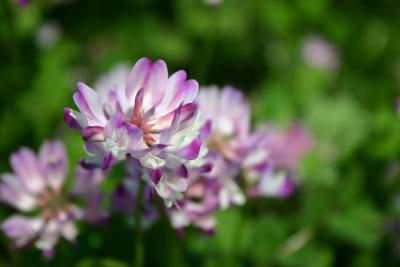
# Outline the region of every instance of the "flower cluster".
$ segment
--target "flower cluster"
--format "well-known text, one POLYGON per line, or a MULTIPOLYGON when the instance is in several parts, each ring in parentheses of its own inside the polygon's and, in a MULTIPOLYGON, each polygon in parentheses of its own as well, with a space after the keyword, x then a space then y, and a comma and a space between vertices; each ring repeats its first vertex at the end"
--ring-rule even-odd
POLYGON ((214 164, 210 172, 201 174, 193 172, 189 177, 189 186, 184 198, 180 203, 181 208, 172 210, 171 215, 172 225, 176 228, 182 230, 186 225, 193 224, 208 233, 214 232, 216 220, 213 214, 217 208, 225 209, 232 206, 244 204, 247 197, 258 197, 262 196, 279 197, 285 197, 292 193, 294 186, 294 178, 296 165, 305 152, 309 150, 312 144, 311 137, 301 126, 295 126, 286 132, 270 126, 264 126, 255 131, 251 131, 251 115, 250 106, 240 91, 234 88, 227 86, 220 91, 216 86, 201 88, 197 101, 201 115, 204 119, 204 141, 209 149, 205 159, 214 164))
POLYGON ((64 110, 65 120, 68 125, 79 130, 85 142, 85 148, 89 156, 82 164, 88 167, 100 166, 105 170, 109 169, 114 163, 131 158, 138 161, 137 165, 143 172, 142 178, 146 180, 165 201, 166 205, 170 206, 182 197, 182 192, 187 190, 187 181, 188 165, 197 163, 200 170, 204 148, 200 138, 201 131, 197 105, 194 102, 198 89, 197 81, 187 80, 185 71, 178 71, 169 77, 165 62, 161 60, 154 62, 144 58, 138 61, 125 80, 112 84, 101 94, 82 83, 78 83, 78 89, 73 98, 80 111, 76 112, 70 109, 64 110))
POLYGON ((77 230, 74 223, 75 220, 81 218, 82 212, 79 207, 71 203, 63 190, 63 185, 65 181, 67 170, 67 160, 64 148, 61 142, 54 141, 44 143, 40 150, 39 154, 35 155, 32 151, 26 148, 22 148, 11 156, 11 163, 14 173, 6 173, 2 175, 2 179, 0 187, 0 197, 2 201, 24 213, 29 214, 34 214, 33 216, 23 215, 14 215, 5 220, 1 226, 7 236, 13 239, 15 247, 23 247, 35 239, 35 246, 44 251, 45 255, 50 255, 54 246, 61 236, 70 241, 74 241, 77 234, 77 230))
POLYGON ((77 234, 74 222, 79 218, 94 223, 107 223, 109 216, 114 212, 125 214, 140 212, 141 226, 146 229, 159 217, 159 212, 165 212, 174 228, 182 232, 186 226, 193 225, 208 233, 213 233, 216 225, 215 211, 244 204, 248 197, 285 197, 292 193, 296 183, 296 171, 297 163, 312 144, 311 136, 298 124, 285 131, 266 123, 254 130, 251 125, 251 114, 250 105, 239 90, 228 86, 221 90, 215 86, 200 88, 195 80, 188 79, 185 71, 181 70, 170 75, 163 60, 153 61, 142 57, 131 70, 125 65, 119 65, 111 73, 100 78, 92 89, 79 81, 73 99, 79 111, 68 108, 64 109, 64 118, 67 125, 79 131, 82 137, 87 157, 78 162, 71 189, 64 188, 67 171, 66 157, 63 145, 57 141, 44 143, 37 157, 30 149, 23 148, 11 156, 11 164, 15 174, 3 174, 0 189, 0 199, 30 216, 15 215, 3 222, 2 227, 6 234, 13 239, 16 247, 22 247, 35 240, 35 246, 49 254, 61 236, 73 242, 77 234), (102 185, 109 173, 117 164, 124 167, 124 177, 112 192, 102 192, 102 185), (161 199, 166 206, 160 210, 155 203, 155 198, 161 199), (86 206, 78 205, 76 200, 84 198, 86 206), (104 198, 109 198, 109 208, 102 205, 104 198))

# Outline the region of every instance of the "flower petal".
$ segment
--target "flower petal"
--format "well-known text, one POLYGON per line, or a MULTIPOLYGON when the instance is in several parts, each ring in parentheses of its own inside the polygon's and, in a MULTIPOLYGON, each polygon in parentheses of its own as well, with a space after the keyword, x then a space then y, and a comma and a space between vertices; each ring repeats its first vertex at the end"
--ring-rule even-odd
POLYGON ((126 84, 126 95, 129 100, 135 99, 134 98, 139 90, 140 89, 144 87, 144 84, 146 80, 147 74, 148 73, 151 66, 152 66, 152 62, 147 58, 141 58, 135 65, 130 73, 129 72, 128 78, 126 84))
POLYGON ((29 149, 25 148, 21 148, 21 149, 14 153, 11 157, 11 164, 15 173, 20 177, 26 189, 31 192, 36 193, 41 192, 44 188, 46 183, 43 171, 35 154, 29 149))
POLYGON ((201 146, 202 143, 200 139, 194 139, 190 144, 179 151, 176 154, 183 158, 189 160, 193 160, 197 158, 199 154, 201 146))
POLYGON ((39 153, 39 159, 42 164, 44 164, 44 172, 46 173, 47 183, 54 188, 60 189, 64 182, 66 176, 67 170, 67 157, 64 146, 60 141, 52 141, 48 142, 45 142, 42 146, 39 153))
POLYGON ((43 225, 43 221, 39 219, 34 219, 18 215, 14 215, 5 220, 1 225, 2 230, 4 231, 6 235, 14 240, 15 246, 19 248, 24 246, 34 238, 39 232, 43 225))
POLYGON ((84 140, 92 142, 105 141, 105 128, 101 126, 91 126, 84 128, 81 132, 81 134, 84 140))
POLYGON ((86 119, 81 113, 73 111, 72 109, 66 108, 64 110, 64 120, 69 127, 80 130, 85 127, 88 126, 88 123, 86 119))
POLYGON ((92 89, 83 83, 78 82, 77 86, 78 88, 78 92, 75 92, 73 96, 75 103, 87 119, 90 125, 103 125, 107 122, 103 112, 101 100, 98 94, 92 89))

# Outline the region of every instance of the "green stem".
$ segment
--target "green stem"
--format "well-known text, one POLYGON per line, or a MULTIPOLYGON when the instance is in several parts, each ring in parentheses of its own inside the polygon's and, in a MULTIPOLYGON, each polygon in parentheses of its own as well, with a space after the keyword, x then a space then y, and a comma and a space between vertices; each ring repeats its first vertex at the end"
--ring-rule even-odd
POLYGON ((135 237, 135 251, 134 266, 137 267, 141 267, 143 266, 144 258, 144 254, 143 237, 141 221, 142 208, 144 195, 144 181, 140 180, 139 183, 139 187, 137 196, 136 201, 136 205, 134 214, 135 232, 136 236, 135 237))
POLYGON ((17 255, 14 250, 10 247, 8 238, 3 234, 1 234, 1 240, 8 255, 12 267, 17 267, 19 266, 18 262, 19 262, 17 255))

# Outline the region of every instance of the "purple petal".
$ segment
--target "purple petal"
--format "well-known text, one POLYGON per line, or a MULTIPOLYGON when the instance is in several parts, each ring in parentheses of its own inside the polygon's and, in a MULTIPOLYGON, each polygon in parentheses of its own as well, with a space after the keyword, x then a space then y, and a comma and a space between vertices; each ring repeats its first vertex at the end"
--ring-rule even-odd
POLYGON ((283 197, 287 197, 293 193, 294 189, 294 184, 291 178, 287 176, 280 190, 279 195, 279 196, 283 197))
POLYGON ((201 128, 200 133, 200 139, 202 139, 202 140, 208 137, 211 133, 212 126, 212 122, 211 120, 207 120, 203 127, 201 128))
POLYGON ((105 171, 109 170, 111 167, 115 162, 115 160, 111 152, 107 154, 104 158, 102 164, 102 170, 105 171))
POLYGON ((181 123, 192 119, 196 115, 198 107, 197 104, 193 103, 189 103, 182 106, 181 117, 181 123))
POLYGON ((105 128, 101 126, 91 126, 84 128, 81 132, 81 134, 84 140, 87 141, 94 142, 101 141, 105 141, 105 128))
POLYGON ((181 165, 177 167, 176 171, 177 175, 181 176, 179 177, 187 178, 188 176, 188 171, 185 165, 183 164, 181 164, 181 165))
POLYGON ((197 158, 199 154, 202 142, 201 143, 200 139, 194 139, 190 144, 179 151, 178 152, 177 154, 181 157, 182 157, 188 160, 193 160, 197 158))
POLYGON ((209 163, 211 162, 207 163, 195 169, 197 171, 201 173, 207 173, 211 171, 213 167, 213 163, 209 163))
POLYGON ((161 175, 161 170, 159 169, 154 169, 156 170, 151 170, 150 175, 151 180, 156 184, 158 184, 161 178, 162 174, 161 175))
POLYGON ((68 108, 64 108, 64 120, 69 127, 80 130, 82 129, 82 124, 81 126, 77 119, 73 116, 73 113, 74 111, 68 108))

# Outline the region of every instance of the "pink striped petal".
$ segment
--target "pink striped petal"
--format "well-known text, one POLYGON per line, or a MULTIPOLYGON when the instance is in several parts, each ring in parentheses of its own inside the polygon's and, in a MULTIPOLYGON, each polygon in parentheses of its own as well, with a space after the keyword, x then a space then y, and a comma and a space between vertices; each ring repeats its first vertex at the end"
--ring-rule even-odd
POLYGON ((130 99, 134 99, 134 98, 139 90, 139 89, 143 88, 149 71, 152 65, 152 62, 147 58, 141 58, 135 65, 130 73, 129 72, 128 78, 126 84, 126 94, 129 100, 130 99))
POLYGON ((143 107, 145 112, 156 106, 163 99, 165 92, 166 86, 168 79, 168 72, 167 67, 165 62, 161 60, 157 60, 157 61, 153 63, 147 77, 146 78, 146 82, 144 86, 145 90, 144 100, 143 107))

